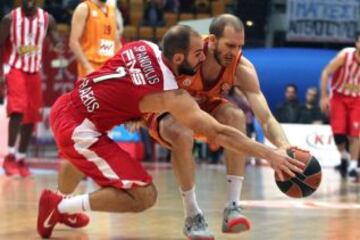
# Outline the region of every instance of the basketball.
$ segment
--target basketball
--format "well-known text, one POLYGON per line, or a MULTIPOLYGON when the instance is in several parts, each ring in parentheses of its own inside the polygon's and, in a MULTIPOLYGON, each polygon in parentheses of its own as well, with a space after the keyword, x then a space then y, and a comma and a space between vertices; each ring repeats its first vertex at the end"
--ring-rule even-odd
POLYGON ((298 149, 289 149, 287 152, 288 155, 293 158, 302 161, 305 165, 303 173, 296 173, 296 177, 291 178, 290 176, 285 173, 283 173, 285 180, 280 182, 280 179, 275 172, 275 177, 276 183, 279 189, 288 196, 295 198, 300 198, 309 196, 316 191, 320 184, 322 175, 321 171, 321 167, 317 159, 308 152, 298 149))

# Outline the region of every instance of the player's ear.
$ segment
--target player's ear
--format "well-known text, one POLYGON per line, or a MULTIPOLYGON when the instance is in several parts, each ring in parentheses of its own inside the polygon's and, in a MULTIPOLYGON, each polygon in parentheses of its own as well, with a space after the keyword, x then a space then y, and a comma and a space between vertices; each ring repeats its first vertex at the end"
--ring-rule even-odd
POLYGON ((179 65, 182 64, 183 60, 184 62, 185 57, 183 53, 175 53, 172 60, 175 65, 179 65))
POLYGON ((213 34, 209 34, 208 37, 208 44, 210 45, 207 45, 211 48, 213 48, 215 45, 217 41, 217 39, 215 35, 213 34))

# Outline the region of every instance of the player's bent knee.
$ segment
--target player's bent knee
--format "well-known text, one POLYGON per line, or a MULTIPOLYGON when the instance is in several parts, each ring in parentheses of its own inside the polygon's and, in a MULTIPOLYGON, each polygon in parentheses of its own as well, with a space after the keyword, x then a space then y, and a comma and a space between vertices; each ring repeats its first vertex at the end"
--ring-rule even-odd
POLYGON ((155 205, 157 198, 157 190, 154 184, 148 185, 150 186, 136 188, 136 189, 133 193, 134 199, 132 212, 141 212, 146 210, 150 208, 155 205))
POLYGON ((182 126, 178 124, 175 124, 171 126, 163 126, 163 127, 160 132, 161 132, 161 136, 166 140, 171 143, 173 147, 191 148, 192 150, 193 144, 193 131, 182 126))
POLYGON ((246 117, 243 111, 239 109, 236 109, 232 108, 232 110, 225 111, 224 114, 221 115, 217 117, 218 121, 224 124, 235 127, 238 129, 242 130, 245 129, 246 121, 246 117))

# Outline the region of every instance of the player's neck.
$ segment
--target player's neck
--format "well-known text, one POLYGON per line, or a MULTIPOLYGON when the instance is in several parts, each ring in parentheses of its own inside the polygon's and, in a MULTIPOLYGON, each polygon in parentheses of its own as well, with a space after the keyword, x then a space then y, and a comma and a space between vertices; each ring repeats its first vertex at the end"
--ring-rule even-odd
POLYGON ((201 70, 203 74, 204 80, 208 82, 216 81, 223 68, 217 61, 215 58, 214 53, 211 51, 207 53, 207 56, 205 60, 201 66, 201 70))
POLYGON ((104 2, 97 0, 91 0, 99 9, 105 13, 107 12, 106 2, 104 2))
POLYGON ((179 76, 179 72, 177 67, 173 64, 172 64, 170 60, 168 60, 162 53, 161 57, 164 63, 169 69, 173 74, 175 77, 179 76))
POLYGON ((35 15, 37 8, 38 7, 35 7, 31 9, 25 9, 23 6, 22 8, 23 14, 27 17, 31 17, 35 16, 35 15))

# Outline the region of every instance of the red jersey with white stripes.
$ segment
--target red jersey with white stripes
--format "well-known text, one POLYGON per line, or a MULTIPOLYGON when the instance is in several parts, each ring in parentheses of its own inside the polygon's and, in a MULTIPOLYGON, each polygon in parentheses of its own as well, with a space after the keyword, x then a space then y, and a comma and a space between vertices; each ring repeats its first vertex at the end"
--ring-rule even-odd
POLYGON ((46 35, 48 27, 48 13, 39 7, 33 17, 26 17, 21 7, 19 7, 11 11, 11 26, 9 39, 7 48, 8 48, 7 64, 17 69, 30 73, 34 73, 39 71, 41 66, 43 45, 46 35))
POLYGON ((136 41, 125 45, 115 56, 111 58, 99 69, 77 82, 75 88, 70 94, 72 103, 81 116, 88 118, 96 127, 99 131, 106 131, 110 129, 114 126, 128 121, 140 118, 142 115, 138 106, 141 99, 146 95, 157 92, 176 89, 177 85, 174 74, 165 64, 162 59, 162 55, 157 45, 146 41, 136 41))
POLYGON ((360 97, 360 62, 356 58, 355 53, 356 55, 356 48, 345 48, 345 61, 343 65, 338 69, 336 71, 333 77, 331 86, 333 91, 348 96, 356 97, 360 97))

